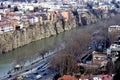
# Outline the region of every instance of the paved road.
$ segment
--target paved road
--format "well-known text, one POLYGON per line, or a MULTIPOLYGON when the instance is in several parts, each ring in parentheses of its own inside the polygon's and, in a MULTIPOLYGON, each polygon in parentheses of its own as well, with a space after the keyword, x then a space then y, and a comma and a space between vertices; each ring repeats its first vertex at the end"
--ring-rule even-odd
MULTIPOLYGON (((35 76, 39 74, 40 75, 46 76, 50 75, 49 76, 53 74, 46 68, 50 67, 49 66, 49 61, 48 63, 49 59, 53 56, 53 54, 57 52, 59 50, 55 50, 49 53, 45 56, 45 59, 41 60, 37 63, 33 65, 31 65, 27 67, 20 71, 15 72, 3 77, 4 78, 0 78, 0 80, 12 80, 19 75, 25 75, 23 76, 28 75, 26 76, 32 78, 34 75, 34 78, 36 77, 35 76), (10 78, 9 75, 12 75, 10 78), (50 74, 47 73, 51 73, 52 74, 50 74), (36 74, 35 75, 35 73, 36 73, 36 74)), ((27 80, 32 80, 30 79, 24 79, 27 80)), ((33 79, 35 80, 37 79, 35 79, 33 79)), ((42 80, 44 80, 43 78, 42 80)))
POLYGON ((25 75, 35 72, 38 68, 42 69, 43 67, 48 66, 47 60, 45 59, 43 60, 38 63, 34 65, 31 65, 31 66, 27 68, 22 70, 22 71, 15 72, 10 74, 10 75, 14 75, 13 76, 9 78, 9 75, 6 76, 1 79, 0 80, 11 80, 15 78, 16 76, 21 75, 25 75))

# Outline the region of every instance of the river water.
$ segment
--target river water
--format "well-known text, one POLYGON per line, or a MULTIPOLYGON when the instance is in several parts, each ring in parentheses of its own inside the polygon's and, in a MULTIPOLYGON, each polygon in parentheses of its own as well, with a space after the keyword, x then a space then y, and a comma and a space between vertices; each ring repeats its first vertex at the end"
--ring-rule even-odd
POLYGON ((15 64, 18 63, 22 60, 25 60, 23 61, 31 60, 32 57, 34 61, 34 59, 33 57, 36 55, 38 55, 38 54, 41 50, 46 49, 53 47, 54 48, 55 46, 53 45, 57 45, 59 43, 63 42, 63 40, 67 37, 71 35, 78 30, 82 28, 76 28, 74 29, 60 33, 60 34, 53 36, 49 38, 44 39, 36 41, 22 47, 16 49, 7 53, 8 54, 0 55, 0 77, 1 77, 7 74, 8 71, 12 69, 14 64, 12 64, 15 63, 15 64), (28 58, 29 56, 29 59, 28 58))

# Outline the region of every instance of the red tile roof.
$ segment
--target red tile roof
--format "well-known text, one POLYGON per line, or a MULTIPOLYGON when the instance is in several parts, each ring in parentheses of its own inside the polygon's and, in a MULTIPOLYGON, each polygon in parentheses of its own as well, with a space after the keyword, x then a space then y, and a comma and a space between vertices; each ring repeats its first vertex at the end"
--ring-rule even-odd
POLYGON ((6 15, 9 16, 17 16, 17 14, 13 12, 10 12, 6 15))
POLYGON ((79 80, 75 77, 70 75, 64 75, 64 76, 58 79, 59 80, 79 80))
POLYGON ((95 56, 105 56, 106 58, 106 54, 100 53, 96 53, 92 55, 95 56))
POLYGON ((87 75, 83 76, 80 76, 82 77, 78 80, 86 80, 84 79, 96 80, 96 79, 99 80, 112 80, 112 76, 110 75, 87 75))
POLYGON ((12 25, 11 22, 0 22, 0 27, 6 27, 7 26, 12 25))
POLYGON ((98 79, 96 80, 112 80, 112 76, 111 75, 107 75, 101 74, 103 75, 90 75, 80 76, 82 77, 78 79, 73 76, 69 75, 65 75, 62 77, 57 80, 86 80, 87 79, 94 80, 98 79))

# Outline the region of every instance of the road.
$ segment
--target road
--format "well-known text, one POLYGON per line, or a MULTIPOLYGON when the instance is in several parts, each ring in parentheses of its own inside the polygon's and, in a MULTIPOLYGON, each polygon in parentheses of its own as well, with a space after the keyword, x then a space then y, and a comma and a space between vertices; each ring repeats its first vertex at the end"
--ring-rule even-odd
MULTIPOLYGON (((45 75, 44 71, 45 73, 46 71, 46 75, 48 70, 47 69, 49 65, 50 64, 46 61, 48 60, 43 60, 38 63, 34 65, 32 65, 32 66, 25 69, 24 70, 13 73, 9 74, 13 76, 9 77, 9 75, 6 76, 2 79, 0 80, 12 80, 18 76, 18 75, 22 75, 26 77, 26 76, 30 76, 28 77, 26 78, 31 78, 32 79, 34 75, 34 79, 36 75, 35 73, 39 72, 38 73, 38 74, 43 75, 44 74, 45 75)), ((24 80, 30 80, 28 79, 24 78, 26 79, 24 80)))
POLYGON ((20 71, 14 72, 15 73, 10 73, 10 74, 0 79, 1 80, 12 80, 18 76, 19 75, 20 75, 24 76, 24 80, 37 80, 36 77, 37 75, 41 75, 41 80, 44 80, 48 77, 54 76, 53 75, 49 69, 47 68, 51 65, 49 65, 49 61, 52 56, 54 56, 54 54, 58 51, 60 51, 56 49, 53 51, 46 54, 48 55, 45 55, 45 58, 41 60, 37 63, 33 65, 29 65, 29 66, 25 68, 20 71), (10 75, 12 76, 9 76, 10 75))

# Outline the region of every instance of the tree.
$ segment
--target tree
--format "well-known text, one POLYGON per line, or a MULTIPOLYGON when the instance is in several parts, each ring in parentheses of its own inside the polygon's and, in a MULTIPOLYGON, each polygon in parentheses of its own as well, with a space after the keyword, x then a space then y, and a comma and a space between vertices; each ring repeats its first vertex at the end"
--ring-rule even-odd
POLYGON ((113 43, 116 39, 116 38, 120 33, 119 31, 114 31, 116 32, 109 32, 109 35, 110 43, 113 43))
POLYGON ((60 52, 56 55, 54 56, 51 62, 51 66, 52 64, 51 69, 54 70, 56 72, 60 73, 60 75, 68 74, 72 74, 74 72, 78 72, 79 71, 77 66, 77 62, 74 57, 67 52, 63 51, 60 52))
POLYGON ((108 63, 107 61, 106 68, 107 74, 113 74, 114 72, 114 68, 115 70, 114 66, 114 62, 113 64, 112 58, 108 58, 108 63))
POLYGON ((75 57, 76 57, 76 59, 80 60, 80 56, 85 53, 87 48, 90 44, 91 40, 91 36, 88 30, 82 30, 84 31, 79 31, 74 34, 71 36, 70 36, 69 40, 66 41, 66 46, 65 50, 69 53, 75 57))
POLYGON ((61 75, 59 73, 55 75, 53 79, 54 80, 58 80, 59 77, 60 79, 61 75))
POLYGON ((115 62, 115 74, 113 78, 113 80, 117 80, 120 79, 120 55, 120 51, 117 53, 119 53, 118 56, 117 54, 118 58, 115 62))

